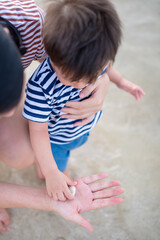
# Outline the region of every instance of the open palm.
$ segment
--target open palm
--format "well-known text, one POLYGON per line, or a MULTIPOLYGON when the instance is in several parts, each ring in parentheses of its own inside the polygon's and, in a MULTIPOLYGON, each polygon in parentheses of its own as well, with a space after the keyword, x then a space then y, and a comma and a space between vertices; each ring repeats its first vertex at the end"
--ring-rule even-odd
POLYGON ((106 175, 108 174, 99 174, 97 175, 93 175, 93 176, 76 179, 77 183, 76 188, 76 192, 75 199, 73 200, 68 200, 64 202, 57 201, 56 204, 57 211, 60 215, 66 219, 81 225, 87 229, 91 232, 93 231, 92 227, 88 221, 80 215, 80 213, 94 209, 101 208, 121 203, 123 200, 120 198, 114 198, 114 196, 116 196, 124 192, 122 188, 116 188, 108 189, 112 187, 118 186, 120 185, 120 181, 111 181, 95 182, 95 181, 109 177, 106 175))

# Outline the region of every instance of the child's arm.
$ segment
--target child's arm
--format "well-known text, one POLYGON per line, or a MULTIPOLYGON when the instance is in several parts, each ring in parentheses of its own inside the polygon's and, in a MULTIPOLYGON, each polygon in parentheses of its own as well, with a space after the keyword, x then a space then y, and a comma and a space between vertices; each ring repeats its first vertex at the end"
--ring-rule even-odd
POLYGON ((46 181, 46 186, 48 194, 51 197, 55 200, 65 201, 67 197, 67 199, 72 199, 74 198, 71 193, 69 189, 68 185, 74 185, 76 184, 61 172, 58 169, 53 157, 50 145, 50 142, 48 132, 48 122, 44 123, 40 123, 29 121, 29 128, 32 147, 36 157, 46 181))
POLYGON ((135 100, 139 100, 139 98, 142 98, 145 94, 145 93, 141 87, 136 85, 133 83, 122 77, 123 76, 110 65, 107 70, 108 75, 110 79, 110 81, 111 81, 117 85, 117 87, 118 87, 131 94, 137 99, 135 100))

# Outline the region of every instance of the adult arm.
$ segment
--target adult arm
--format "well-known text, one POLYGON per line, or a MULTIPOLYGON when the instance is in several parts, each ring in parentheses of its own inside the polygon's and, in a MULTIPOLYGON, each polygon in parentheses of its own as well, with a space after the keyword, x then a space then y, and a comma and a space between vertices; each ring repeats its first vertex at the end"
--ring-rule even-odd
POLYGON ((98 174, 93 176, 76 179, 77 182, 75 200, 68 200, 64 202, 54 200, 48 197, 46 189, 29 187, 12 184, 6 183, 0 183, 0 208, 26 208, 37 209, 47 211, 52 211, 57 213, 67 220, 74 222, 84 227, 89 231, 92 232, 93 229, 88 221, 80 215, 80 213, 98 208, 102 208, 118 204, 122 202, 122 198, 116 198, 114 197, 124 192, 122 188, 112 188, 120 185, 120 181, 110 181, 94 182, 101 179, 107 178, 107 174, 98 174))

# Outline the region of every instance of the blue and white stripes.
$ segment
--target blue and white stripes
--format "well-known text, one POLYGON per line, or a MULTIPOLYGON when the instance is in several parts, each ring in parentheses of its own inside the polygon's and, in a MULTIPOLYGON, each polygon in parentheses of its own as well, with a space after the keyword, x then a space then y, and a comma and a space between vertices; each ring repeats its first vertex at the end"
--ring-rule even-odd
POLYGON ((50 63, 49 58, 47 58, 37 69, 29 80, 27 86, 26 93, 26 97, 23 114, 24 117, 29 120, 41 123, 48 122, 48 130, 51 143, 61 144, 68 143, 88 132, 93 128, 99 119, 101 115, 101 111, 97 112, 92 120, 88 125, 78 127, 74 127, 73 124, 78 120, 70 119, 64 119, 60 117, 63 113, 60 111, 65 105, 68 100, 72 101, 76 101, 83 100, 79 96, 81 89, 76 89, 71 86, 66 86, 61 83, 57 77, 50 63))

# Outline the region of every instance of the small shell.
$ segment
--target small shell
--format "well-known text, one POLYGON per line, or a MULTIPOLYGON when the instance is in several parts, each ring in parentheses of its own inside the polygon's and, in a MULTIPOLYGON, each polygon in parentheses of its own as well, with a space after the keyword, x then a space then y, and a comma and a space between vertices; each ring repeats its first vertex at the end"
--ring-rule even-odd
POLYGON ((76 192, 76 187, 74 186, 70 186, 72 187, 69 187, 72 195, 75 196, 76 192))

